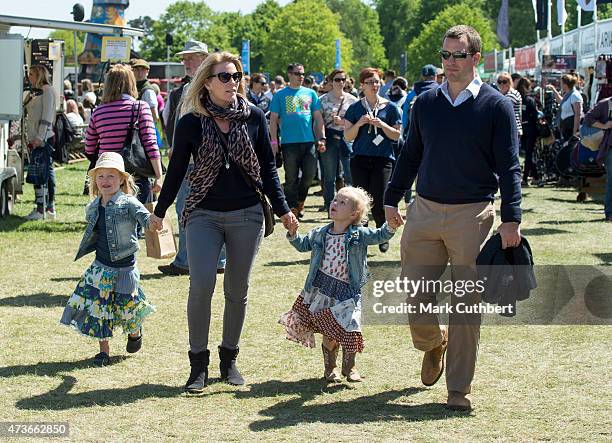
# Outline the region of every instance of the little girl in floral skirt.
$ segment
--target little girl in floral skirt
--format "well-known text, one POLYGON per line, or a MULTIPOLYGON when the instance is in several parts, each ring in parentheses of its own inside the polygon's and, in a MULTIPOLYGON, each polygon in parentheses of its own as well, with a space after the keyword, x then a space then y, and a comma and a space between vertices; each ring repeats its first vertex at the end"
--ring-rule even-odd
POLYGON ((67 303, 60 322, 75 327, 81 334, 99 340, 100 352, 94 358, 94 363, 102 367, 110 363, 109 342, 115 328, 121 325, 123 332, 129 334, 126 349, 129 353, 137 352, 142 346, 142 324, 145 317, 156 310, 147 300, 139 284, 140 274, 135 261, 135 254, 139 248, 136 230, 138 223, 148 229, 150 214, 135 196, 137 190, 132 176, 126 173, 122 156, 112 151, 101 154, 94 168, 88 172, 90 179, 90 194, 94 199, 86 208, 87 226, 75 260, 95 250, 95 260, 85 272, 67 303))
POLYGON ((312 251, 310 268, 304 288, 290 311, 284 314, 279 321, 285 328, 288 339, 311 348, 315 346, 314 332, 323 334, 322 348, 324 360, 324 378, 332 383, 341 381, 336 364, 339 348, 343 349, 342 372, 349 382, 358 382, 362 379, 355 367, 355 356, 365 348, 361 328, 361 289, 368 279, 367 262, 367 246, 387 242, 396 232, 385 223, 379 230, 361 227, 361 221, 368 214, 371 197, 362 188, 344 187, 336 195, 330 206, 329 213, 332 223, 312 230, 306 235, 297 235, 297 227, 292 227, 287 234, 288 240, 299 252, 312 251))

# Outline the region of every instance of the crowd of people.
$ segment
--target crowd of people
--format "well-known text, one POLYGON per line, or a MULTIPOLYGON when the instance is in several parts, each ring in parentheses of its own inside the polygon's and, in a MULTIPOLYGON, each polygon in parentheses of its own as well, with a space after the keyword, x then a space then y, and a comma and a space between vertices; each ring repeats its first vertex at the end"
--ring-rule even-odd
MULTIPOLYGON (((476 74, 481 52, 480 36, 472 27, 460 25, 447 30, 439 52, 442 68, 427 64, 411 89, 406 79, 371 67, 363 68, 355 81, 342 69, 334 69, 319 86, 300 63, 289 63, 285 77, 254 74, 247 78, 239 58, 227 52, 210 53, 205 43, 189 40, 180 53, 187 76, 164 100, 148 78, 149 64, 142 59, 109 68, 100 102, 89 116, 72 97, 65 102, 71 123, 86 124, 85 151, 92 160, 86 230, 76 258, 95 251, 95 261, 85 272, 63 314, 62 322, 101 342, 96 364, 109 364, 108 341, 119 324, 128 335, 127 352, 137 352, 142 344, 142 321, 155 310, 141 290, 135 256, 138 246, 138 227, 159 230, 173 202, 179 219, 178 252, 173 262, 159 268, 166 275, 189 275, 188 316, 190 373, 184 388, 191 393, 203 392, 208 379, 211 302, 218 274, 224 273, 223 337, 218 348, 221 378, 234 386, 245 382, 236 364, 246 311, 251 270, 265 231, 264 195, 287 231, 287 238, 298 251, 312 251, 310 269, 300 296, 281 320, 290 339, 306 346, 314 347, 314 333, 323 334, 324 377, 332 383, 341 380, 335 364, 340 347, 343 351, 341 374, 352 382, 362 381, 354 357, 365 348, 361 328, 361 291, 367 279, 367 245, 377 245, 384 254, 389 248, 389 239, 406 222, 401 239, 402 277, 438 279, 449 261, 456 267, 452 278, 474 280, 473 265, 493 226, 496 212, 493 203, 499 189, 501 200, 499 231, 504 249, 520 245, 521 186, 539 178, 532 162, 537 136, 538 103, 528 78, 501 73, 490 86, 476 74), (154 178, 127 175, 121 153, 132 116, 136 114, 140 139, 156 174, 154 178), (298 231, 313 180, 320 178, 323 208, 332 222, 302 235, 298 231), (162 183, 158 122, 168 146, 169 165, 162 183), (158 193, 158 200, 152 215, 142 206, 158 193), (525 168, 519 165, 519 142, 526 153, 525 168), (397 207, 403 199, 409 204, 405 218, 397 207), (276 172, 281 163, 284 170, 284 186, 276 172), (413 198, 410 190, 415 182, 417 195, 413 198)), ((450 315, 450 326, 440 326, 435 314, 410 314, 410 328, 415 348, 424 352, 421 380, 427 387, 436 383, 446 368, 449 408, 471 409, 470 394, 480 335, 479 314, 450 315)), ((53 96, 44 68, 30 69, 31 82, 44 92, 31 101, 29 138, 34 148, 50 143, 53 96)), ((564 138, 577 134, 582 116, 582 95, 575 90, 576 78, 569 75, 561 78, 562 92, 551 89, 560 104, 560 127, 564 138)), ((37 194, 34 215, 46 211, 55 217, 52 173, 46 202, 37 194)), ((609 129, 608 112, 591 116, 602 128, 609 129)), ((612 205, 606 196, 606 219, 612 222, 612 205)), ((477 305, 476 293, 461 301, 477 305)), ((422 293, 413 302, 431 300, 422 293)))

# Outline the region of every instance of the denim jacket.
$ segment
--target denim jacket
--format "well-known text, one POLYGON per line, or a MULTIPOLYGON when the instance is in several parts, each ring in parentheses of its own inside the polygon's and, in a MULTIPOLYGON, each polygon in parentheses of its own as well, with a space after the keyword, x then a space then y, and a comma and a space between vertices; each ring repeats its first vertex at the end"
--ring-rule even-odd
MULTIPOLYGON (((149 226, 150 213, 135 197, 119 191, 110 199, 105 208, 106 218, 106 235, 108 240, 111 259, 115 261, 122 259, 138 251, 139 247, 136 229, 139 222, 146 230, 149 226)), ((87 226, 74 261, 95 250, 98 232, 95 228, 98 219, 100 200, 99 196, 86 206, 86 218, 87 226)))
MULTIPOLYGON (((349 277, 349 284, 352 289, 358 291, 364 286, 370 276, 367 264, 367 246, 386 242, 396 233, 385 223, 380 229, 372 229, 359 226, 350 226, 345 234, 345 247, 349 277)), ((286 236, 291 244, 300 252, 312 251, 309 271, 304 290, 311 291, 313 282, 324 256, 326 235, 333 225, 331 223, 325 226, 313 229, 306 235, 286 236)))

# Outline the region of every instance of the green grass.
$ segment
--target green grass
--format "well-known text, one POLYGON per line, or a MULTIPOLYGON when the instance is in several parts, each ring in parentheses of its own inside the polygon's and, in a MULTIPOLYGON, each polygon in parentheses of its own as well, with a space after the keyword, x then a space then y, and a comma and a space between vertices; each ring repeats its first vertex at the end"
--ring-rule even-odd
MULTIPOLYGON (((33 206, 33 191, 28 185, 15 215, 0 224, 0 421, 69 421, 71 438, 78 441, 157 440, 360 440, 479 440, 488 441, 573 440, 608 441, 612 439, 610 370, 612 333, 609 326, 484 326, 472 398, 476 409, 471 414, 453 413, 443 407, 447 393, 442 379, 434 388, 424 388, 419 381, 421 354, 412 348, 407 326, 365 326, 366 351, 357 357, 358 370, 367 377, 363 384, 327 386, 320 378, 323 369, 320 350, 307 350, 285 340, 277 317, 291 306, 306 277, 308 258, 287 245, 281 225, 263 243, 250 281, 249 310, 242 338, 239 366, 249 384, 241 389, 214 382, 203 397, 191 398, 181 392, 188 373, 186 308, 188 277, 161 277, 156 266, 169 262, 150 259, 141 251, 139 261, 144 289, 158 310, 145 325, 144 347, 138 354, 126 356, 123 335, 110 342, 114 365, 102 369, 88 364, 97 350, 97 344, 58 324, 63 306, 91 258, 73 261, 84 227, 83 210, 88 198, 81 196, 84 162, 58 170, 58 220, 54 222, 28 222, 23 218, 33 206)), ((610 237, 612 225, 603 223, 601 202, 575 203, 576 190, 547 187, 525 190, 523 231, 529 238, 538 264, 611 264, 610 237)), ((221 276, 214 299, 210 339, 212 355, 220 340, 223 302, 221 276)), ((325 222, 318 210, 321 198, 309 197, 303 231, 325 222)), ((399 261, 399 234, 385 256, 372 247, 370 262, 399 261)), ((218 357, 211 357, 211 377, 218 377, 218 357)))

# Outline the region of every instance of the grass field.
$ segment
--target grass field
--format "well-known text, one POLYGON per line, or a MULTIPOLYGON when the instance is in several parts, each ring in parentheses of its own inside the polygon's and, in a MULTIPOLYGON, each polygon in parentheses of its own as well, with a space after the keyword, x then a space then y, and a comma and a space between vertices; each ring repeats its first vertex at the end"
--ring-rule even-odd
MULTIPOLYGON (((64 304, 91 258, 73 261, 84 227, 83 210, 88 198, 81 195, 85 164, 81 162, 58 171, 58 220, 54 222, 29 222, 23 218, 33 206, 33 191, 29 185, 16 208, 17 215, 0 222, 0 421, 70 422, 70 438, 78 441, 255 440, 380 441, 384 440, 455 441, 612 440, 611 328, 607 326, 484 326, 472 398, 476 410, 470 413, 456 413, 445 410, 446 391, 443 380, 430 389, 419 385, 421 354, 412 348, 407 326, 365 326, 366 351, 357 360, 359 371, 368 378, 362 384, 327 386, 322 380, 321 351, 304 349, 284 339, 282 328, 276 323, 279 315, 289 308, 305 280, 309 255, 300 254, 288 245, 280 225, 262 245, 251 280, 249 310, 241 344, 239 366, 248 383, 241 389, 213 382, 204 396, 194 398, 183 395, 182 388, 188 374, 186 308, 188 277, 162 277, 156 266, 169 261, 152 260, 140 252, 139 261, 144 289, 158 310, 145 325, 144 346, 138 354, 126 356, 124 336, 111 340, 112 365, 100 369, 89 364, 98 344, 58 324, 64 304)), ((612 265, 611 237, 612 225, 603 223, 603 206, 597 202, 576 203, 573 188, 526 188, 522 232, 530 239, 537 264, 612 265)), ((211 377, 218 377, 218 359, 214 348, 220 340, 223 301, 221 276, 215 293, 211 331, 211 377)), ((320 198, 310 197, 301 231, 324 223, 320 198)), ((372 247, 369 262, 399 261, 399 234, 385 256, 372 247)))

